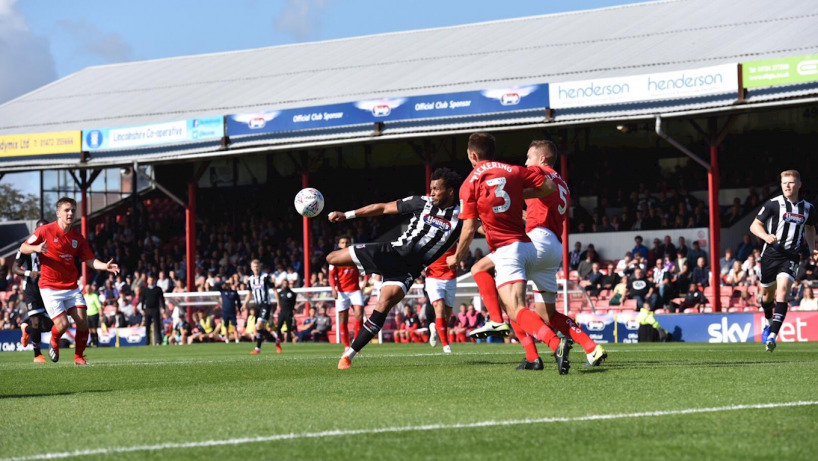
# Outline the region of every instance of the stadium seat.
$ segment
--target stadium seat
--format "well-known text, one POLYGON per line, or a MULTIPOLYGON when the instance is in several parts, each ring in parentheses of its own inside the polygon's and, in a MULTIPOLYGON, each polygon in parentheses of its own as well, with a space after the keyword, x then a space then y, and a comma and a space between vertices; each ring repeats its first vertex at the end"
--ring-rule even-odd
POLYGON ((667 312, 667 310, 663 308, 660 308, 653 312, 656 314, 666 314, 667 312))
POLYGON ((636 300, 630 299, 626 299, 623 304, 623 308, 636 309, 637 305, 636 300))
POLYGON ((727 309, 728 314, 729 313, 733 313, 742 312, 742 308, 736 307, 731 307, 727 309))
POLYGON ((756 307, 745 307, 744 309, 743 307, 743 312, 756 312, 760 309, 756 307))
POLYGON ((696 308, 690 307, 692 308, 685 308, 683 312, 683 313, 687 314, 694 313, 699 313, 699 310, 696 308))

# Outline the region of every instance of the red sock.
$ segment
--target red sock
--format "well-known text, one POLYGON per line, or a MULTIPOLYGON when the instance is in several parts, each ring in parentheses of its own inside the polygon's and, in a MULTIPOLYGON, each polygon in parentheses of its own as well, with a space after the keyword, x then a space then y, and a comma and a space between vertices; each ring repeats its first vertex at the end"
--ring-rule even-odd
POLYGON ((494 278, 486 271, 481 271, 474 274, 473 277, 476 283, 483 302, 488 310, 491 321, 498 323, 503 323, 502 314, 500 307, 496 285, 494 278))
POLYGON ((449 343, 453 343, 456 342, 456 338, 453 332, 448 335, 448 339, 449 343))
POLYGON ((560 340, 553 332, 543 321, 537 314, 527 309, 523 309, 517 314, 517 318, 516 322, 530 335, 547 344, 550 349, 554 352, 556 352, 560 340))
POLYGON ((549 323, 551 326, 561 332, 564 336, 569 337, 582 346, 586 353, 592 353, 597 345, 570 317, 568 317, 561 313, 557 312, 551 319, 549 323))
POLYGON ((421 342, 419 336, 417 335, 419 334, 414 331, 410 332, 410 343, 419 343, 421 342))
POLYGON ((82 357, 84 352, 86 348, 89 335, 89 330, 83 331, 76 331, 75 338, 76 345, 75 346, 75 357, 82 357))
POLYGON ((342 344, 346 347, 350 347, 349 336, 348 326, 345 324, 339 326, 340 330, 340 339, 342 344))
POLYGON ((528 335, 520 326, 517 322, 512 321, 511 325, 517 337, 524 349, 526 354, 526 361, 535 361, 539 356, 536 346, 534 343, 533 338, 528 335))
POLYGON ((466 338, 465 333, 461 333, 463 332, 457 334, 457 341, 458 343, 462 343, 466 342, 466 338))
POLYGON ((445 320, 441 318, 437 318, 435 321, 435 328, 437 332, 441 342, 442 346, 448 346, 449 342, 447 338, 447 334, 445 320))
POLYGON ((51 334, 51 341, 50 341, 53 348, 59 348, 59 340, 63 334, 59 332, 59 331, 56 325, 52 327, 51 334))
POLYGON ((354 337, 356 338, 358 337, 363 324, 363 320, 356 319, 354 325, 354 337))

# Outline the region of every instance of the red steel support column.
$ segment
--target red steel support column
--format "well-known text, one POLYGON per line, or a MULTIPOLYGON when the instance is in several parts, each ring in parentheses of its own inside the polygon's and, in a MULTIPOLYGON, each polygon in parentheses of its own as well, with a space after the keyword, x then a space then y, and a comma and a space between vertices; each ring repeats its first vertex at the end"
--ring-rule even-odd
POLYGON ((711 167, 708 173, 709 201, 710 212, 709 216, 710 248, 711 287, 713 288, 712 302, 714 312, 721 312, 720 285, 720 231, 719 179, 718 154, 718 146, 710 146, 710 158, 711 167))
MULTIPOLYGON (((309 222, 310 218, 303 217, 303 236, 304 258, 304 287, 311 287, 310 279, 311 275, 310 248, 310 231, 309 222)), ((302 172, 302 188, 309 188, 309 174, 306 172, 302 172)))
POLYGON ((432 163, 427 161, 425 164, 425 173, 426 181, 425 185, 426 195, 430 195, 431 191, 431 185, 432 169, 432 163))
MULTIPOLYGON (((196 203, 196 185, 192 180, 188 186, 188 196, 189 202, 186 211, 186 270, 187 292, 195 292, 195 270, 196 266, 195 262, 196 248, 196 229, 195 225, 196 221, 195 215, 196 203)), ((186 310, 186 318, 188 323, 192 322, 192 311, 189 306, 186 310)))
MULTIPOLYGON (((563 257, 563 266, 564 278, 567 280, 569 276, 570 269, 569 238, 570 214, 570 203, 566 203, 566 211, 564 217, 564 225, 562 235, 563 257)), ((567 156, 564 154, 560 156, 561 168, 561 177, 567 184, 568 178, 568 171, 567 156)))
MULTIPOLYGON (((88 215, 87 198, 87 187, 83 187, 81 190, 81 235, 87 240, 88 236, 87 219, 88 215)), ((82 266, 82 274, 83 284, 90 285, 90 282, 88 278, 88 265, 83 263, 82 266)), ((85 182, 86 175, 85 171, 82 172, 83 180, 85 182)), ((84 290, 84 286, 80 288, 84 290)))

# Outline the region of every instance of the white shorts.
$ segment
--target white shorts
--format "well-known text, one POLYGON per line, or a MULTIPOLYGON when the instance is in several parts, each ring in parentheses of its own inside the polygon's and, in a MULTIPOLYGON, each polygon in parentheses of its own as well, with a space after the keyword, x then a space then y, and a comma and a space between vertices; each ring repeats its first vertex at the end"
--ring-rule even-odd
POLYGON ((455 299, 457 284, 456 279, 445 279, 425 278, 425 289, 428 295, 430 303, 433 303, 442 299, 445 306, 453 307, 455 303, 455 299))
POLYGON ((359 290, 352 292, 338 292, 338 296, 336 300, 336 310, 340 312, 348 310, 352 306, 363 306, 363 299, 362 292, 359 290))
POLYGON ((547 292, 556 293, 558 289, 557 280, 557 273, 562 263, 562 245, 555 234, 551 230, 541 227, 537 227, 527 234, 537 250, 537 257, 534 266, 530 268, 528 275, 530 280, 534 281, 535 289, 535 302, 540 303, 544 302, 541 292, 547 292))
POLYGON ((527 282, 528 278, 528 271, 535 266, 537 258, 537 251, 532 242, 515 242, 499 248, 494 252, 488 255, 494 264, 496 273, 495 280, 498 288, 504 285, 517 282, 527 282))
POLYGON ((79 288, 64 290, 58 290, 41 288, 40 291, 48 315, 53 320, 65 313, 69 310, 77 306, 86 307, 86 302, 79 288))

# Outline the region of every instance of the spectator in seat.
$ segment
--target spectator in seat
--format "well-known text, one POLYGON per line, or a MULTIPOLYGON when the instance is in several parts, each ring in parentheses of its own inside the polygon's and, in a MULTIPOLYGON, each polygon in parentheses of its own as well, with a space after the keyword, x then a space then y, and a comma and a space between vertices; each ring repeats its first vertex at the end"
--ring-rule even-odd
POLYGON ((743 284, 747 278, 747 274, 742 268, 741 262, 734 260, 732 265, 724 279, 725 283, 733 287, 743 284))
POLYGON ((616 273, 619 277, 626 277, 632 275, 633 270, 630 263, 632 262, 633 258, 631 252, 626 252, 625 257, 618 261, 615 269, 616 273))
POLYGON ((657 260, 662 260, 664 253, 664 248, 658 238, 655 238, 653 242, 653 248, 649 251, 648 255, 647 260, 648 267, 654 267, 657 260))
POLYGON ((636 300, 637 308, 641 310, 644 306, 646 302, 652 311, 655 310, 658 302, 658 297, 655 292, 653 283, 651 283, 645 275, 644 271, 640 268, 635 270, 634 275, 628 280, 627 293, 629 298, 636 300))
POLYGON ((678 249, 677 252, 677 257, 675 263, 676 267, 676 271, 677 273, 681 271, 682 267, 688 266, 688 260, 678 249))
POLYGON ((420 321, 410 305, 406 304, 404 307, 402 320, 394 334, 395 342, 398 343, 409 343, 413 341, 413 336, 416 336, 415 331, 420 327, 420 321))
POLYGON ((677 254, 677 248, 673 245, 671 237, 667 234, 664 238, 663 250, 663 256, 669 256, 671 261, 675 261, 677 254))
MULTIPOLYGON (((678 239, 678 245, 676 249, 677 253, 677 258, 679 254, 681 254, 683 258, 684 256, 686 259, 689 249, 686 244, 686 240, 685 237, 681 236, 678 239)), ((677 227, 682 228, 685 227, 682 225, 677 227)))
POLYGON ((757 246, 753 243, 749 234, 745 234, 743 238, 742 243, 737 247, 736 254, 736 259, 742 261, 746 261, 747 257, 751 255, 754 249, 757 249, 757 246))
POLYGON ((736 259, 733 255, 732 249, 726 249, 724 257, 720 259, 721 273, 722 276, 726 276, 730 271, 736 259))
POLYGON ((653 275, 652 279, 658 293, 658 305, 664 307, 670 300, 672 293, 672 274, 669 270, 665 268, 664 261, 657 259, 656 264, 653 270, 653 275))
POLYGON ((105 284, 101 291, 103 302, 106 305, 111 305, 116 303, 119 297, 119 293, 116 289, 114 285, 112 280, 108 279, 105 284))
POLYGON ((788 301, 791 306, 799 306, 805 290, 805 285, 802 279, 796 278, 791 289, 788 297, 788 301))
POLYGON ((569 266, 570 270, 577 270, 578 267, 583 258, 582 257, 582 245, 579 241, 574 244, 574 249, 569 255, 569 266))
POLYGON ((604 275, 600 271, 599 263, 593 263, 591 272, 585 277, 583 284, 585 285, 585 289, 591 296, 598 297, 602 288, 604 275))
POLYGON ((747 258, 742 265, 742 270, 744 270, 746 275, 746 280, 749 285, 755 285, 760 279, 761 275, 760 268, 760 264, 757 260, 755 256, 751 254, 747 258))
POLYGON ((690 261, 697 261, 701 258, 703 258, 705 262, 705 266, 707 266, 707 253, 701 250, 699 242, 694 240, 692 244, 692 248, 688 251, 687 259, 690 261))
POLYGON ((706 266, 706 262, 704 257, 699 257, 697 261, 697 265, 694 269, 691 276, 691 283, 695 283, 703 287, 709 286, 709 272, 706 266))
POLYGON ((467 305, 462 303, 459 307, 459 312, 453 316, 455 321, 452 331, 452 336, 450 336, 450 342, 466 342, 466 336, 469 324, 467 314, 467 305))
POLYGON ((156 286, 160 287, 164 293, 170 292, 171 286, 171 279, 167 278, 164 271, 159 271, 158 278, 156 282, 156 286))
POLYGON ((599 262, 600 260, 599 254, 597 253, 593 244, 589 244, 586 250, 580 256, 582 260, 584 260, 590 255, 592 259, 592 262, 599 262))
POLYGON ((294 267, 291 265, 287 267, 286 279, 289 283, 289 287, 301 287, 301 282, 300 275, 296 272, 294 267))
POLYGON ((621 277, 617 275, 613 265, 609 263, 607 267, 606 273, 602 280, 602 289, 607 290, 612 290, 618 282, 621 277))
POLYGON ((323 304, 319 307, 315 322, 317 327, 313 331, 313 342, 329 342, 328 334, 332 327, 332 319, 327 315, 325 306, 323 304))
POLYGON ((586 257, 579 265, 577 269, 578 275, 580 280, 587 280, 588 275, 592 272, 594 262, 593 259, 593 253, 591 249, 590 251, 586 252, 586 257))
POLYGON ((818 310, 818 299, 816 299, 812 287, 807 285, 804 290, 804 294, 799 306, 801 311, 814 311, 818 310))
POLYGON ((634 257, 638 254, 644 258, 648 258, 648 248, 643 245, 643 239, 641 236, 637 235, 634 240, 635 240, 635 247, 631 251, 634 257))
POLYGON ((686 308, 696 308, 700 313, 707 301, 703 293, 695 283, 690 283, 687 293, 681 305, 672 302, 668 310, 673 313, 683 313, 686 308))
POLYGON ((298 331, 296 335, 296 342, 307 342, 312 340, 313 331, 317 326, 316 322, 317 318, 317 311, 315 307, 310 307, 308 316, 304 318, 298 331))

